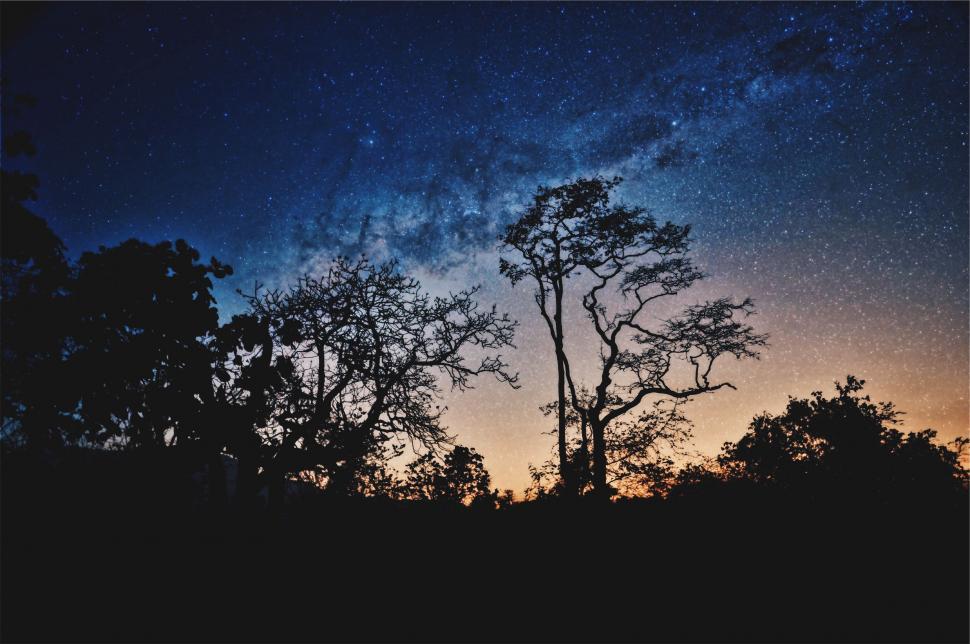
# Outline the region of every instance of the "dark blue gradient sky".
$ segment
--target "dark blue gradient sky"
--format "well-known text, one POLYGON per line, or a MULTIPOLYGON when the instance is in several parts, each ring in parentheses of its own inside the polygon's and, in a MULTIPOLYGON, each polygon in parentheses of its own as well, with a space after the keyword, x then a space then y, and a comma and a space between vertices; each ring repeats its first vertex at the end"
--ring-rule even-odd
POLYGON ((37 11, 23 29, 3 43, 4 126, 32 131, 39 150, 28 166, 42 177, 37 209, 75 252, 135 236, 149 240, 181 237, 236 267, 236 274, 217 289, 225 313, 243 306, 233 291, 259 281, 279 285, 341 253, 397 258, 436 289, 473 280, 525 322, 514 364, 530 381, 515 394, 487 385, 467 397, 450 399, 450 424, 463 440, 483 450, 499 484, 523 487, 526 462, 544 459, 550 440, 536 405, 550 398, 547 339, 532 324, 529 296, 501 284, 495 266, 495 239, 536 185, 594 173, 623 175, 622 199, 649 207, 658 217, 694 223, 698 258, 712 276, 709 292, 755 296, 763 312, 758 327, 774 337, 763 362, 729 369, 743 388, 696 404, 698 447, 707 452, 739 434, 754 412, 783 407, 786 394, 804 395, 851 371, 910 413, 911 429, 934 425, 948 438, 968 432, 968 4, 335 4, 56 4, 37 11), (37 108, 13 114, 7 99, 19 91, 38 97, 37 108))

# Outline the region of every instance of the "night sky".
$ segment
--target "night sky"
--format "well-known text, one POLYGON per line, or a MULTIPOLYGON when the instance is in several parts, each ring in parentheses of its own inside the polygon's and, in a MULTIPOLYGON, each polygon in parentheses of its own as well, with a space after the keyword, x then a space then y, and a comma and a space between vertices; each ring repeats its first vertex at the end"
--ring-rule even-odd
MULTIPOLYGON (((343 254, 397 259, 434 292, 482 282, 482 299, 507 309, 523 323, 510 359, 525 385, 518 392, 488 381, 464 396, 447 395, 447 424, 460 440, 482 451, 497 486, 523 489, 528 466, 550 456, 552 423, 537 410, 556 393, 551 345, 522 284, 514 290, 498 276, 496 238, 537 186, 595 173, 626 178, 619 197, 662 218, 694 225, 697 261, 712 277, 690 292, 690 302, 719 295, 752 296, 760 307, 755 328, 772 336, 762 361, 721 364, 720 375, 739 387, 692 402, 697 451, 712 455, 723 441, 738 438, 753 414, 783 409, 788 394, 803 396, 851 373, 867 380, 874 398, 892 400, 907 414, 904 429, 936 428, 946 440, 968 432, 968 4, 656 4, 194 5, 161 3, 150 5, 55 5, 40 9, 3 41, 4 131, 24 128, 33 133, 39 154, 26 163, 42 180, 36 212, 46 218, 74 254, 132 237, 153 241, 180 237, 237 269, 215 290, 224 319, 244 306, 235 289, 251 290, 254 280, 279 287, 343 254), (15 92, 36 96, 37 108, 13 114, 7 102, 15 92)), ((581 355, 586 324, 578 304, 566 314, 581 355)))

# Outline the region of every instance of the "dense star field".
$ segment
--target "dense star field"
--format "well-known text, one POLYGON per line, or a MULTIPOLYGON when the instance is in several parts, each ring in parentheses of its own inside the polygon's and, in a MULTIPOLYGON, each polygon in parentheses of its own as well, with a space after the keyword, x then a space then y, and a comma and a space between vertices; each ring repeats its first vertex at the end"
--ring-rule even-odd
MULTIPOLYGON (((481 282, 483 302, 495 302, 522 322, 509 362, 521 375, 521 390, 483 381, 470 394, 445 394, 449 429, 484 454, 496 486, 524 489, 529 465, 550 456, 553 422, 537 409, 555 396, 553 351, 527 288, 512 288, 498 273, 497 238, 538 186, 594 174, 622 176, 621 200, 649 208, 658 219, 693 224, 698 264, 711 275, 687 300, 729 295, 754 297, 760 313, 753 324, 772 339, 760 362, 724 363, 714 375, 738 386, 690 403, 698 451, 709 454, 742 433, 753 414, 783 409, 788 395, 805 396, 850 373, 867 380, 867 392, 906 411, 906 430, 934 427, 945 441, 968 432, 968 4, 660 4, 274 5, 57 5, 21 11, 3 26, 4 128, 29 130, 39 152, 23 166, 41 176, 40 199, 33 207, 65 241, 71 254, 136 237, 148 241, 181 238, 236 268, 215 290, 225 320, 246 305, 235 289, 251 290, 255 282, 282 287, 340 254, 396 259, 435 293, 481 282), (36 108, 12 110, 8 100, 15 92, 36 96, 36 108)), ((581 306, 566 310, 577 348, 589 344, 581 306)))

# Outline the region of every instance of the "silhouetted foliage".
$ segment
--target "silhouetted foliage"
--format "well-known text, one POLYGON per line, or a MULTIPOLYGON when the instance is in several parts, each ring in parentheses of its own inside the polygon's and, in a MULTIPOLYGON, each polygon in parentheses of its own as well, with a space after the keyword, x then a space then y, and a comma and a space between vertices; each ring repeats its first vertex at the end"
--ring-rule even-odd
POLYGON ((85 438, 91 443, 138 447, 161 447, 196 438, 204 431, 201 406, 211 397, 211 354, 208 345, 218 326, 218 315, 210 291, 212 284, 209 275, 220 279, 232 271, 213 258, 208 264, 198 264, 199 253, 182 240, 151 245, 132 239, 116 247, 82 254, 70 293, 77 315, 73 336, 72 351, 64 367, 76 374, 85 438))
POLYGON ((406 470, 405 489, 409 497, 415 500, 442 501, 453 503, 471 504, 484 499, 487 503, 492 497, 489 487, 491 479, 484 465, 482 457, 473 449, 457 445, 440 459, 431 453, 425 454, 408 464, 406 470))
POLYGON ((890 402, 874 403, 869 396, 861 394, 865 382, 850 375, 844 384, 836 383, 837 396, 828 399, 818 390, 807 399, 790 399, 784 414, 774 416, 766 413, 753 419, 747 433, 736 442, 726 444, 717 461, 724 478, 747 481, 762 487, 769 486, 820 496, 857 496, 869 502, 897 503, 906 498, 930 500, 956 499, 967 488, 968 474, 960 461, 964 439, 957 439, 952 449, 937 442, 934 429, 904 433, 895 428, 901 421, 900 414, 890 402))
MULTIPOLYGON (((34 445, 44 445, 59 440, 59 430, 72 424, 70 402, 62 397, 62 391, 69 385, 61 368, 62 356, 67 347, 67 336, 71 330, 68 318, 69 307, 66 292, 71 270, 65 255, 65 246, 43 220, 28 209, 25 202, 37 199, 38 180, 36 175, 4 169, 0 173, 0 259, 0 304, 2 308, 2 393, 3 435, 5 439, 24 442, 29 434, 34 445)), ((18 132, 4 138, 5 156, 31 155, 35 152, 27 136, 18 132)))
MULTIPOLYGON (((218 320, 210 278, 231 275, 232 269, 213 258, 208 264, 198 264, 199 253, 182 240, 151 245, 135 240, 82 255, 77 263, 68 262, 63 244, 41 219, 25 208, 24 201, 36 198, 37 180, 33 175, 3 170, 2 234, 3 442, 45 450, 71 445, 119 448, 199 445, 213 462, 223 447, 209 444, 212 435, 212 365, 214 360, 211 344, 218 320)), ((16 132, 5 140, 4 155, 33 154, 34 149, 27 134, 16 132)))

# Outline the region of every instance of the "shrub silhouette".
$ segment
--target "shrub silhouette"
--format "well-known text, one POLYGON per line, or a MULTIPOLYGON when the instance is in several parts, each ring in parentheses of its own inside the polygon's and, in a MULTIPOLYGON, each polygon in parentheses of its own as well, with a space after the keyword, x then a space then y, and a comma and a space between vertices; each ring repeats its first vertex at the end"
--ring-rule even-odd
POLYGON ((477 502, 488 502, 491 498, 490 486, 491 478, 484 466, 483 457, 473 449, 461 445, 457 445, 441 459, 432 454, 425 454, 408 464, 406 471, 405 487, 408 497, 415 500, 440 501, 457 504, 471 504, 477 502))

